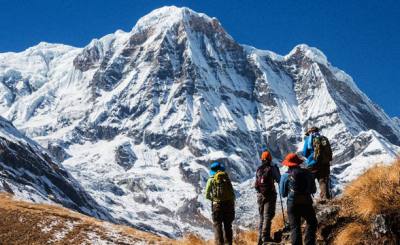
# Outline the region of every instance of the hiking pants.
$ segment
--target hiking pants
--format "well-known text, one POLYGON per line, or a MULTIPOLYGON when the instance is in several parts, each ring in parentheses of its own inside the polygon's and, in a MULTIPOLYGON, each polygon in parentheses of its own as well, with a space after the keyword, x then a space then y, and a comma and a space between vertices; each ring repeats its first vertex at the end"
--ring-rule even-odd
POLYGON ((312 205, 312 203, 308 204, 294 204, 291 202, 287 202, 287 209, 290 227, 291 233, 291 241, 292 245, 302 245, 301 217, 305 219, 307 223, 305 230, 305 237, 304 241, 305 245, 316 245, 316 232, 318 223, 316 217, 315 211, 312 205))
POLYGON ((273 219, 275 215, 276 201, 277 197, 276 194, 271 196, 267 197, 260 193, 257 194, 257 199, 259 210, 259 234, 258 243, 259 245, 263 244, 263 242, 270 240, 271 236, 270 234, 271 232, 271 227, 272 219, 273 219))
POLYGON ((235 214, 234 205, 234 201, 225 201, 227 202, 213 203, 212 206, 212 215, 215 237, 215 243, 218 245, 223 245, 226 243, 232 245, 233 240, 232 223, 234 219, 235 214))
POLYGON ((331 199, 330 191, 329 180, 329 176, 325 177, 321 177, 317 176, 318 184, 319 182, 320 194, 320 199, 326 200, 327 199, 331 199))
POLYGON ((329 183, 330 175, 330 163, 328 162, 324 162, 319 164, 321 166, 317 171, 315 174, 315 176, 318 182, 320 190, 320 199, 322 200, 331 199, 330 186, 330 181, 329 183))

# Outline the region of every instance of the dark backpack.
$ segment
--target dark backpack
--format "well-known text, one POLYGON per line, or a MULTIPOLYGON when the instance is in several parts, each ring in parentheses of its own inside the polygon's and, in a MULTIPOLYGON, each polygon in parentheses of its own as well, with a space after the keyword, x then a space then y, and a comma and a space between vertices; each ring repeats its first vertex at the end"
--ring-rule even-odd
POLYGON ((262 166, 257 169, 256 174, 256 181, 255 186, 256 190, 265 196, 271 195, 275 193, 274 178, 273 180, 272 166, 262 166))
POLYGON ((213 176, 212 185, 212 197, 213 201, 220 202, 224 201, 233 200, 234 198, 234 194, 231 182, 227 173, 223 171, 219 171, 213 176))
MULTIPOLYGON (((332 150, 328 139, 324 136, 318 136, 314 138, 313 139, 313 143, 312 141, 314 152, 314 158, 318 164, 316 165, 327 164, 329 165, 329 162, 332 161, 332 150)), ((321 167, 323 166, 319 166, 317 167, 321 167)))
POLYGON ((312 204, 312 200, 310 196, 311 194, 309 188, 309 183, 310 173, 307 169, 299 168, 297 169, 293 169, 293 170, 289 172, 288 181, 289 192, 289 196, 291 196, 295 204, 307 204, 311 202, 312 204))

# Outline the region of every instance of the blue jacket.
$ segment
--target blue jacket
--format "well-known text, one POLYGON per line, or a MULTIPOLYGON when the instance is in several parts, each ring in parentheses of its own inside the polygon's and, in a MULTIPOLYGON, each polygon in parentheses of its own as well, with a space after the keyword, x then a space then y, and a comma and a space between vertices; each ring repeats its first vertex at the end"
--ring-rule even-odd
POLYGON ((319 136, 319 133, 311 133, 310 135, 305 138, 305 140, 303 150, 303 155, 306 159, 305 163, 306 167, 310 167, 316 164, 316 160, 314 158, 313 139, 317 136, 319 136))
MULTIPOLYGON (((290 194, 293 192, 289 192, 289 175, 293 169, 291 168, 285 173, 281 176, 281 178, 279 188, 282 197, 288 197, 288 203, 291 199, 292 201, 293 196, 290 194)), ((315 181, 313 174, 310 172, 308 172, 307 177, 307 191, 309 194, 313 194, 316 192, 316 188, 315 181)))

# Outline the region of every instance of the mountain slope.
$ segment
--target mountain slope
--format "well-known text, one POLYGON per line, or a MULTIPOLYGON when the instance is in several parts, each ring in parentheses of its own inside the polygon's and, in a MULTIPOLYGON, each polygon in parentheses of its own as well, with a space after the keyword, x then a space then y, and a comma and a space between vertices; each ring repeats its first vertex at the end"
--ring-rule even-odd
POLYGON ((129 227, 115 225, 97 220, 58 206, 41 204, 36 204, 23 201, 15 200, 8 196, 1 193, 0 198, 0 208, 1 212, 0 217, 0 240, 5 241, 9 244, 80 244, 78 245, 87 244, 116 244, 120 245, 129 244, 181 244, 178 242, 174 241, 151 234, 139 231, 129 227))
POLYGON ((392 119, 396 125, 400 128, 400 118, 399 117, 396 117, 392 118, 392 119))
POLYGON ((38 202, 58 203, 64 206, 98 218, 112 220, 112 219, 106 210, 98 205, 83 189, 76 181, 61 165, 54 163, 49 155, 38 144, 27 138, 14 128, 11 123, 0 117, 0 190, 14 194, 18 197, 38 202))
POLYGON ((83 49, 54 44, 40 44, 23 52, 0 54, 0 83, 4 88, 1 93, 0 113, 31 137, 49 149, 99 204, 110 208, 111 215, 120 221, 168 236, 180 236, 188 231, 210 234, 210 206, 201 193, 207 179, 209 162, 217 160, 224 162, 234 181, 239 199, 240 226, 250 224, 256 212, 251 184, 261 148, 265 146, 270 149, 276 162, 280 161, 287 152, 299 150, 304 130, 312 124, 321 127, 323 133, 331 139, 335 156, 333 169, 335 188, 339 191, 345 182, 350 181, 376 161, 388 161, 394 158, 399 150, 400 138, 400 127, 361 92, 349 75, 331 65, 321 51, 304 45, 296 46, 288 55, 283 56, 236 43, 217 20, 185 8, 163 7, 141 18, 130 32, 119 31, 93 41, 83 49))

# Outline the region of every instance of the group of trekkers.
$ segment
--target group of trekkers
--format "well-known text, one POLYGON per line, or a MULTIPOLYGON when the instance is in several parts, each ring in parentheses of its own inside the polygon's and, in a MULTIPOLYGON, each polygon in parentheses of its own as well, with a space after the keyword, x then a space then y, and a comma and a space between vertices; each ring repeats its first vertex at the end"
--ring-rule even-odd
MULTIPOLYGON (((316 191, 315 179, 319 182, 320 196, 319 202, 326 202, 331 196, 329 185, 330 167, 330 163, 332 160, 332 150, 328 139, 320 134, 318 127, 311 127, 305 133, 305 138, 303 152, 304 161, 300 156, 295 153, 291 153, 287 154, 282 163, 286 171, 281 177, 279 167, 272 163, 272 155, 267 149, 263 150, 260 157, 261 163, 256 172, 256 180, 254 186, 257 192, 257 199, 259 214, 259 234, 258 245, 267 244, 274 241, 271 236, 271 229, 272 219, 274 218, 277 198, 277 192, 275 188, 275 182, 279 184, 279 191, 282 208, 282 215, 284 215, 282 201, 282 197, 287 197, 287 210, 290 232, 290 238, 293 245, 303 244, 301 227, 303 218, 306 222, 304 242, 307 245, 316 244, 316 237, 317 223, 316 214, 313 205, 313 195, 316 191)), ((225 244, 232 244, 233 240, 232 223, 235 217, 235 196, 233 187, 223 164, 219 162, 213 162, 210 167, 210 177, 207 182, 206 189, 206 198, 212 201, 212 217, 216 244, 220 245, 225 244)), ((283 216, 284 222, 286 227, 285 217, 283 216)))

